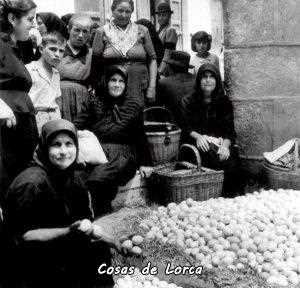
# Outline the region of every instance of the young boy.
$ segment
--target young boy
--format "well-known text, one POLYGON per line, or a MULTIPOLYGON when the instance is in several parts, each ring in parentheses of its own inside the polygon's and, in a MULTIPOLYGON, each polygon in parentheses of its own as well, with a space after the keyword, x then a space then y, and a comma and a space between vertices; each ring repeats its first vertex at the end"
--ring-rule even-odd
POLYGON ((36 118, 39 134, 41 131, 41 127, 47 122, 51 120, 60 119, 61 115, 57 102, 57 98, 61 96, 60 83, 60 78, 58 70, 55 68, 60 64, 65 50, 66 42, 65 38, 59 32, 52 32, 43 35, 42 42, 39 47, 41 55, 40 59, 32 62, 26 66, 31 76, 33 83, 29 94, 37 113, 36 118))

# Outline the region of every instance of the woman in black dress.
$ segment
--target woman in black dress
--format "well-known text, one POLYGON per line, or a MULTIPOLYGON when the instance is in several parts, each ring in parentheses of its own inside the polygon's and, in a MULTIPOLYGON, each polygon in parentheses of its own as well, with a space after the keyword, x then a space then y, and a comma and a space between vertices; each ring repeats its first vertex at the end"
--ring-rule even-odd
POLYGON ((78 151, 78 143, 77 132, 74 125, 69 121, 61 119, 50 121, 43 126, 39 144, 37 148, 32 166, 21 172, 8 189, 4 210, 5 228, 6 236, 13 241, 10 246, 9 269, 16 275, 12 278, 16 286, 10 281, 10 287, 38 288, 43 287, 85 288, 92 287, 112 287, 113 281, 110 275, 97 275, 98 268, 103 262, 110 266, 110 253, 109 248, 104 242, 115 245, 114 239, 104 234, 102 228, 98 236, 104 241, 91 243, 91 239, 95 236, 93 227, 90 221, 93 217, 89 193, 81 179, 75 171, 78 151))
POLYGON ((31 0, 17 0, 13 1, 1 1, 0 6, 0 100, 2 107, 8 104, 10 113, 8 117, 0 115, 0 184, 1 199, 8 186, 17 174, 24 169, 31 159, 38 140, 38 134, 35 117, 35 111, 28 93, 32 84, 31 78, 23 63, 20 59, 20 52, 17 46, 17 41, 26 41, 29 37, 29 30, 34 26, 35 12, 36 4, 31 0))
POLYGON ((133 67, 129 67, 127 73, 122 69, 116 66, 112 66, 106 70, 105 81, 106 84, 104 90, 98 90, 95 96, 91 96, 86 106, 74 122, 77 128, 81 130, 86 129, 91 131, 96 135, 104 150, 108 159, 108 163, 89 168, 87 182, 95 202, 95 213, 98 215, 110 211, 110 203, 117 191, 117 187, 126 184, 135 174, 140 165, 147 164, 147 151, 145 143, 145 136, 143 128, 143 114, 144 100, 141 96, 142 90, 137 73, 140 70, 133 67), (127 74, 131 73, 129 78, 127 74))
POLYGON ((182 124, 184 132, 184 140, 193 144, 199 149, 203 166, 214 169, 220 170, 224 170, 224 196, 231 197, 239 193, 238 189, 240 189, 239 164, 238 154, 234 146, 236 135, 234 127, 233 108, 232 103, 228 97, 224 94, 219 70, 212 64, 205 64, 200 67, 196 78, 195 89, 193 94, 182 99, 182 124))

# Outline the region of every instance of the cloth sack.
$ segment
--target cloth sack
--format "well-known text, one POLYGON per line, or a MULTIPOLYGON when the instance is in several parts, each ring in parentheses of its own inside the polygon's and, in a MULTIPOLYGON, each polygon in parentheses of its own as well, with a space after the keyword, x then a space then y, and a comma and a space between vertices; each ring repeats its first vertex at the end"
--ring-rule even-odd
POLYGON ((86 130, 82 130, 78 131, 79 153, 77 161, 79 163, 95 165, 103 164, 108 162, 107 158, 95 134, 90 131, 86 130))
POLYGON ((0 119, 5 119, 10 118, 14 115, 12 110, 1 98, 0 101, 0 119))
POLYGON ((272 152, 267 152, 263 153, 264 158, 269 162, 274 165, 292 169, 294 167, 295 163, 294 151, 296 142, 298 140, 294 139, 291 139, 272 152))

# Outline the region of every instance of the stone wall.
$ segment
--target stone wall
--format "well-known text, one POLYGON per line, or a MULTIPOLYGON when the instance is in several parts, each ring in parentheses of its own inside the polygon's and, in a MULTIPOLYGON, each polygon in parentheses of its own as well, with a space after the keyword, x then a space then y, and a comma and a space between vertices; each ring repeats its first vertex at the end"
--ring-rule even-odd
POLYGON ((249 159, 259 159, 264 151, 271 151, 287 140, 294 137, 300 137, 300 10, 300 0, 223 0, 224 22, 225 60, 226 80, 230 96, 234 102, 235 112, 235 123, 242 155, 249 159))

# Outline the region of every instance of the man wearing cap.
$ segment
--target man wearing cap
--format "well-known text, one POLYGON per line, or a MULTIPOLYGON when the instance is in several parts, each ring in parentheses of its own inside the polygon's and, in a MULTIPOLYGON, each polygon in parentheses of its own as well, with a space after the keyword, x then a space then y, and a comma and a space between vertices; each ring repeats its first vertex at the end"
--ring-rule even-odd
POLYGON ((166 66, 166 73, 167 77, 160 79, 158 83, 158 97, 157 97, 159 105, 166 105, 171 111, 175 117, 176 122, 180 121, 179 117, 180 113, 179 105, 180 105, 181 98, 192 93, 195 82, 195 75, 189 73, 189 68, 192 68, 194 66, 189 65, 190 60, 190 56, 188 53, 181 51, 170 51, 169 58, 165 60, 166 66))
POLYGON ((164 50, 164 57, 162 62, 159 68, 159 74, 164 75, 166 66, 165 61, 169 57, 170 51, 175 50, 176 50, 176 47, 178 39, 177 33, 175 29, 171 27, 170 20, 171 22, 171 16, 173 13, 169 4, 164 2, 161 2, 157 7, 155 14, 157 14, 158 22, 160 26, 158 31, 159 37, 161 40, 163 44, 164 50))

